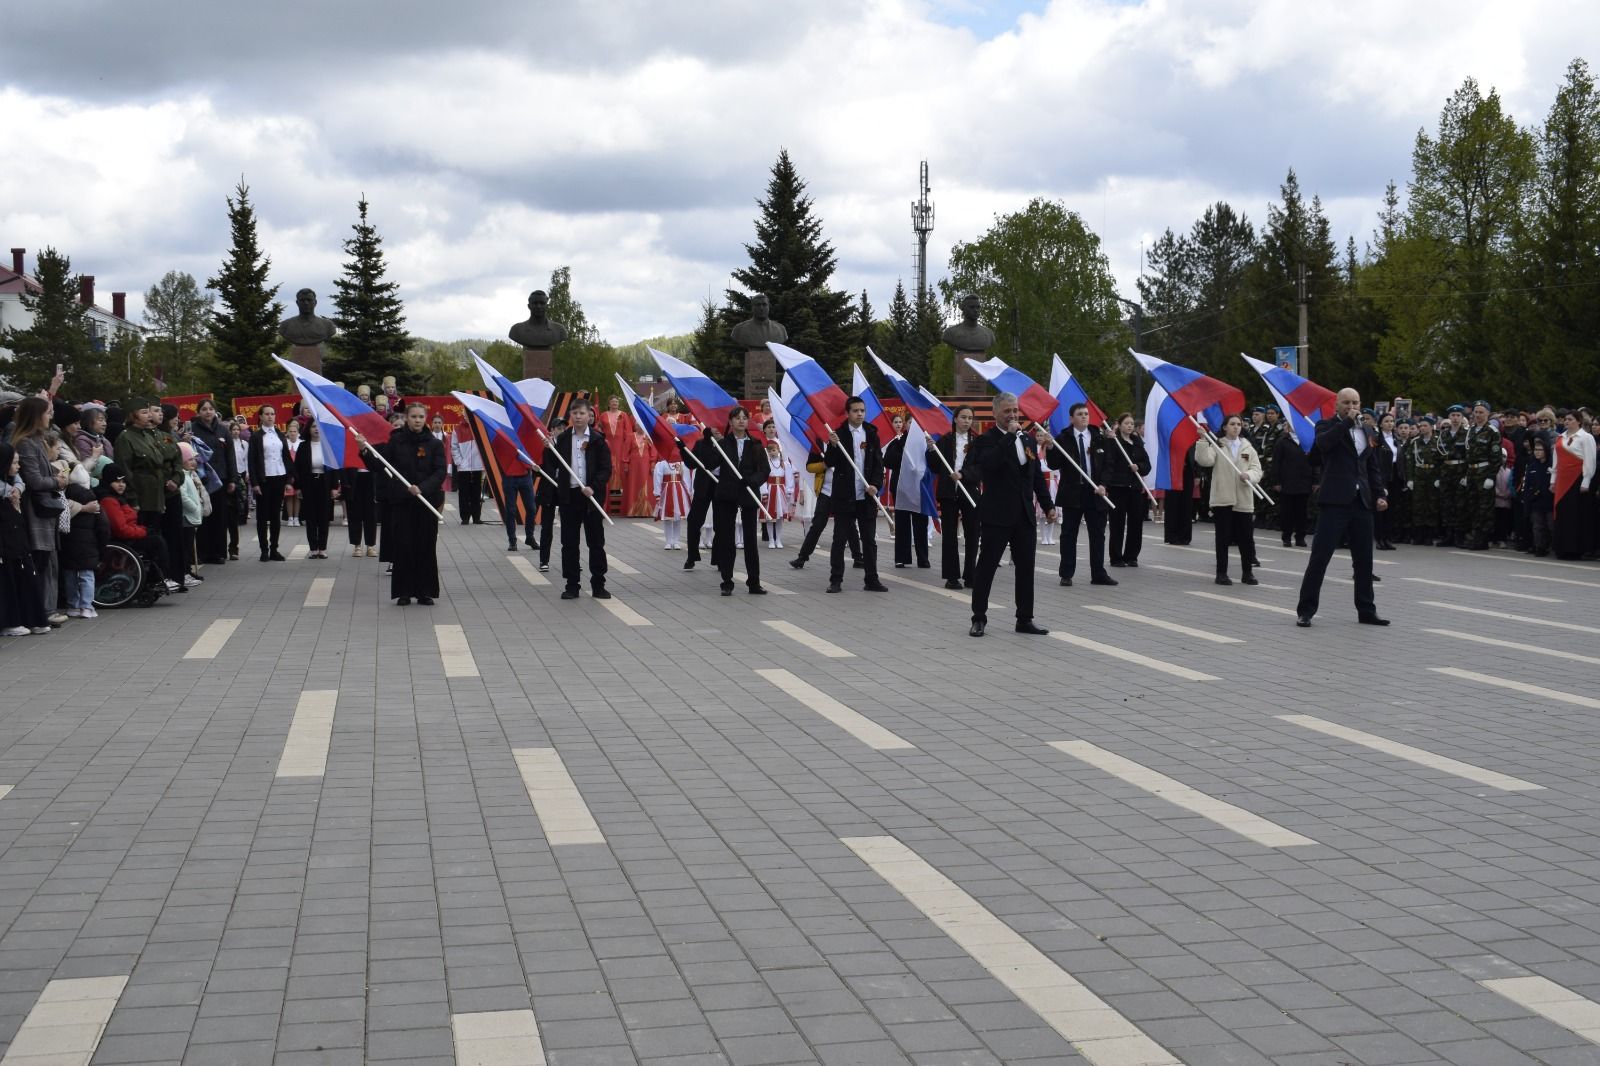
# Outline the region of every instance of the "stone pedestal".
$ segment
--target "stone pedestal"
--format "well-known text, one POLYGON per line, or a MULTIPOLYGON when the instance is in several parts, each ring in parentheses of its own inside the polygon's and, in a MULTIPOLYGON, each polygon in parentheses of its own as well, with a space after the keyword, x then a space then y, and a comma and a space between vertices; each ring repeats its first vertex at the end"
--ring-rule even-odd
POLYGON ((766 399, 769 388, 777 387, 778 367, 776 359, 769 350, 764 348, 748 349, 745 353, 744 384, 743 399, 766 399))
POLYGON ((289 358, 297 364, 319 375, 323 373, 324 345, 319 343, 314 345, 292 345, 289 358))
POLYGON ((537 377, 548 381, 553 380, 553 350, 548 348, 531 348, 525 347, 523 351, 522 378, 537 377))
POLYGON ((987 358, 987 352, 972 352, 956 351, 954 355, 954 394, 961 396, 980 396, 985 394, 988 388, 988 382, 970 366, 968 358, 981 362, 987 358))

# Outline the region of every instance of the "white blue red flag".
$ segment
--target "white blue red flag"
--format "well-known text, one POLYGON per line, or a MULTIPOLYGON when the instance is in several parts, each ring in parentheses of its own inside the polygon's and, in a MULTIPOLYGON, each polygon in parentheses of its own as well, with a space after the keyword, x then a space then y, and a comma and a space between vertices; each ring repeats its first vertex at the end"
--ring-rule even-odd
POLYGON ((937 437, 952 431, 953 417, 949 409, 924 389, 913 385, 878 356, 870 346, 865 350, 891 385, 911 416, 929 436, 937 437))
POLYGON ((1090 424, 1097 427, 1103 426, 1106 420, 1104 413, 1089 397, 1058 355, 1053 354, 1049 391, 1058 401, 1060 405, 1048 421, 1048 428, 1053 435, 1058 435, 1070 426, 1070 412, 1072 407, 1079 403, 1087 404, 1090 424))
POLYGON ((828 432, 843 424, 846 414, 845 407, 846 395, 815 359, 783 344, 769 342, 767 346, 801 394, 805 397, 813 414, 806 424, 816 439, 826 440, 828 432))
POLYGON ((510 426, 524 453, 533 459, 533 465, 542 465, 548 432, 539 413, 517 383, 513 382, 481 357, 470 351, 480 375, 488 389, 500 396, 510 426))
POLYGON ((625 404, 650 438, 658 458, 672 464, 680 461, 678 444, 692 448, 703 433, 698 427, 672 422, 659 413, 649 402, 640 397, 636 393, 620 375, 615 375, 622 392, 625 404))
POLYGON ((803 425, 798 424, 784 397, 769 387, 768 397, 776 430, 776 438, 782 452, 790 461, 796 470, 804 474, 808 461, 811 445, 803 425))
POLYGON ((998 392, 1010 392, 1017 396, 1022 414, 1031 421, 1047 424, 1060 404, 1057 398, 1022 372, 1011 367, 998 357, 980 362, 967 357, 968 364, 998 392))
POLYGON ((1245 407, 1245 398, 1241 389, 1185 367, 1136 352, 1130 352, 1167 395, 1189 415, 1203 415, 1209 427, 1214 431, 1220 431, 1228 415, 1242 413, 1245 407))
POLYGON ((303 399, 316 402, 314 406, 309 404, 311 413, 317 418, 320 432, 324 440, 324 461, 336 456, 340 469, 360 465, 358 446, 354 440, 354 434, 359 433, 372 445, 386 443, 392 430, 386 419, 358 397, 309 369, 279 357, 273 357, 290 375, 303 399))
POLYGON ((646 348, 659 368, 672 385, 678 397, 700 422, 720 433, 726 433, 729 414, 739 404, 734 398, 701 371, 684 361, 653 348, 646 348))
POLYGON ((876 396, 858 364, 852 363, 852 394, 861 398, 865 405, 865 420, 877 428, 880 441, 884 447, 895 435, 891 419, 876 396))
POLYGON ((1295 438, 1305 452, 1309 453, 1314 445, 1315 427, 1318 421, 1336 416, 1337 398, 1335 393, 1288 370, 1253 358, 1241 352, 1241 356, 1260 375, 1294 432, 1295 438))
POLYGON ((1201 433, 1187 413, 1158 382, 1152 385, 1145 408, 1144 437, 1148 445, 1151 461, 1150 486, 1164 490, 1181 490, 1183 486, 1184 467, 1189 450, 1201 433))
POLYGON ((509 460, 527 467, 535 465, 531 457, 523 450, 510 423, 506 409, 493 401, 467 392, 454 391, 450 394, 461 403, 465 409, 475 415, 489 437, 488 444, 502 470, 516 468, 509 460))
POLYGON ((928 437, 914 418, 907 424, 897 481, 894 505, 897 511, 937 516, 938 512, 934 491, 934 475, 927 460, 928 437))

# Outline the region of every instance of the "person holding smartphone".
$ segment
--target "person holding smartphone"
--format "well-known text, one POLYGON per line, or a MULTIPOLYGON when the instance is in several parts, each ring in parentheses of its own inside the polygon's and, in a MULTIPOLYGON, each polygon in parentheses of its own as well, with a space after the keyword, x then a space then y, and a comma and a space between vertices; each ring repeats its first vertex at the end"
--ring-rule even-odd
POLYGON ((1377 448, 1381 446, 1374 432, 1362 424, 1359 391, 1347 387, 1337 394, 1335 416, 1318 421, 1314 448, 1321 460, 1322 478, 1318 494, 1319 514, 1310 556, 1299 593, 1296 626, 1308 628, 1318 609, 1321 588, 1329 560, 1347 535, 1354 569, 1354 601, 1361 624, 1387 626, 1390 622, 1377 614, 1373 588, 1374 519, 1388 504, 1377 461, 1377 448))

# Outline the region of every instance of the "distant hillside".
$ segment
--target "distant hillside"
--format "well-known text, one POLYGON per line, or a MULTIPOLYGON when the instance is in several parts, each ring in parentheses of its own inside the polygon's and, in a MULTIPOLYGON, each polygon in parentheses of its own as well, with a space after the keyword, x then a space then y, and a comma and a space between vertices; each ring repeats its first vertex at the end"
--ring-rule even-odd
MULTIPOLYGON (((692 346, 693 333, 649 338, 635 343, 616 347, 615 353, 620 362, 642 373, 655 373, 655 368, 646 351, 647 345, 680 358, 689 358, 692 346)), ((465 366, 470 362, 467 353, 469 348, 475 350, 481 355, 486 353, 491 341, 487 339, 469 339, 450 341, 437 341, 413 337, 411 341, 411 350, 422 353, 446 352, 458 365, 465 366)))

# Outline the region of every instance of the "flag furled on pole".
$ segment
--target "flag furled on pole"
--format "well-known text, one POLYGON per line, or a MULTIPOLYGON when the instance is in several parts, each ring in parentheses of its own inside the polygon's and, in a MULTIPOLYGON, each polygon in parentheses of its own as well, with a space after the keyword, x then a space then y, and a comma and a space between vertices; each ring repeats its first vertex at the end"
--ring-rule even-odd
POLYGON ((1288 370, 1241 353, 1241 357, 1258 373, 1273 396, 1303 450, 1309 454, 1314 445, 1315 427, 1318 421, 1336 416, 1337 400, 1335 393, 1288 370))

